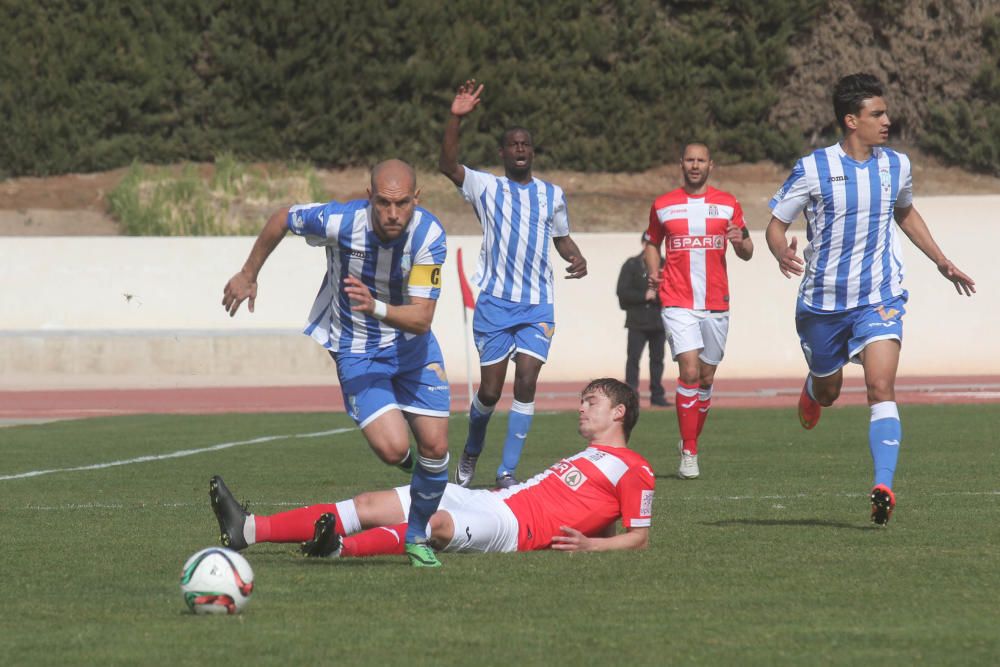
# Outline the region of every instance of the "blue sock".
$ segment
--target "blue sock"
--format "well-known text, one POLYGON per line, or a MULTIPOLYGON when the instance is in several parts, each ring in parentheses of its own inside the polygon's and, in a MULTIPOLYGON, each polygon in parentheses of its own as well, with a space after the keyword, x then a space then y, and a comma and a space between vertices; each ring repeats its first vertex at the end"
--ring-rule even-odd
POLYGON ((431 517, 437 510, 447 483, 449 455, 441 459, 429 459, 418 455, 410 486, 411 503, 407 519, 408 523, 405 538, 406 543, 427 540, 427 526, 431 517))
POLYGON ((487 427, 494 410, 494 406, 486 406, 482 404, 476 393, 473 397, 469 412, 469 427, 467 439, 465 445, 465 453, 471 456, 478 456, 482 451, 484 446, 487 427))
POLYGON ((514 399, 508 419, 508 426, 507 435, 503 445, 502 462, 497 472, 498 477, 505 473, 514 473, 518 465, 527 435, 530 429, 534 413, 534 402, 524 404, 514 399))
POLYGON ((884 485, 891 490, 902 436, 902 431, 896 404, 892 400, 871 405, 871 419, 869 433, 869 441, 874 471, 874 485, 884 485))

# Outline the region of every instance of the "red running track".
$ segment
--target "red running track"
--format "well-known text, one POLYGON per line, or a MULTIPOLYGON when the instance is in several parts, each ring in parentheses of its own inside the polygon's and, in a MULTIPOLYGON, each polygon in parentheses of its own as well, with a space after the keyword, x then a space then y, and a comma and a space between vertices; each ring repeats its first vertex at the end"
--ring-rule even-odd
MULTIPOLYGON (((61 419, 138 414, 181 414, 343 411, 343 400, 338 386, 282 386, 275 387, 174 388, 136 389, 50 390, 0 391, 0 420, 11 421, 61 419)), ((1000 375, 960 377, 910 377, 897 379, 897 401, 904 404, 1000 403, 1000 375)), ((802 379, 719 379, 714 386, 713 408, 795 407, 802 379)), ((578 406, 578 394, 585 382, 567 383, 540 383, 536 395, 536 409, 541 410, 572 410, 578 406)), ((838 405, 862 405, 866 403, 863 380, 847 379, 838 405)), ((452 409, 461 413, 467 409, 468 399, 466 386, 452 385, 452 409)), ((499 407, 504 410, 509 408, 511 389, 508 385, 499 407)))

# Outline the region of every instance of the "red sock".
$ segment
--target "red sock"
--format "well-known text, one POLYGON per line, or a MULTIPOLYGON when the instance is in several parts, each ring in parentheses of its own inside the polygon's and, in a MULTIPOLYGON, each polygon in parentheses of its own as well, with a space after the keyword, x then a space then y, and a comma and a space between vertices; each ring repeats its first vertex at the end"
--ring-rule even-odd
POLYGON ((675 399, 675 404, 678 420, 680 435, 683 442, 683 449, 692 454, 697 454, 697 438, 699 429, 698 392, 699 388, 698 384, 686 385, 679 378, 675 399))
POLYGON ((697 406, 699 411, 698 420, 697 436, 700 436, 709 411, 711 406, 711 393, 707 399, 702 399, 700 398, 697 406))
POLYGON ((386 526, 369 529, 346 537, 342 540, 341 557, 366 557, 380 555, 400 555, 404 553, 405 545, 405 535, 407 524, 403 523, 393 526, 386 526))
MULTIPOLYGON (((317 519, 324 513, 332 513, 337 515, 336 504, 319 504, 267 516, 255 515, 256 529, 256 542, 272 542, 276 543, 299 542, 311 540, 314 534, 314 525, 317 519)), ((343 525, 338 514, 337 527, 338 534, 343 535, 343 525)))

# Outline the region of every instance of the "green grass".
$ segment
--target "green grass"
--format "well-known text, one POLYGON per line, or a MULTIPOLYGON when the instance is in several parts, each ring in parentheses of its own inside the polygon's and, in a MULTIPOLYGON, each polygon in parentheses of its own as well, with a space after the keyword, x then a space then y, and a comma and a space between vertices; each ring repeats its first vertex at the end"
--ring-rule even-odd
POLYGON ((202 168, 189 163, 179 167, 149 167, 134 162, 116 188, 108 194, 108 209, 127 235, 183 236, 256 235, 271 212, 293 201, 324 201, 326 196, 315 169, 308 165, 293 163, 268 167, 248 165, 236 159, 229 153, 217 157, 213 165, 202 168))
MULTIPOLYGON (((815 432, 803 432, 791 410, 714 410, 703 437, 700 480, 676 480, 676 421, 671 410, 643 414, 631 444, 648 457, 659 475, 651 547, 639 553, 443 555, 441 571, 413 571, 402 558, 317 562, 300 559, 293 545, 258 545, 247 551, 258 585, 246 613, 239 617, 196 617, 187 613, 177 582, 185 557, 216 540, 217 529, 207 501, 207 478, 221 472, 239 498, 263 514, 405 482, 403 475, 378 463, 357 431, 319 438, 286 438, 160 461, 0 481, 0 567, 3 573, 4 609, 0 617, 0 664, 460 664, 996 664, 1000 652, 997 591, 1000 586, 1000 454, 995 446, 1000 408, 993 406, 903 406, 904 441, 896 484, 898 511, 885 531, 870 527, 866 497, 870 474, 865 409, 829 409, 815 432)), ((0 476, 41 469, 64 468, 247 440, 261 436, 316 432, 351 425, 344 415, 129 416, 0 429, 0 476)), ((571 414, 537 414, 520 472, 534 472, 581 446, 571 414)), ((498 459, 505 418, 493 422, 479 477, 488 478, 498 459)), ((454 453, 464 440, 464 421, 456 415, 450 441, 454 453)))

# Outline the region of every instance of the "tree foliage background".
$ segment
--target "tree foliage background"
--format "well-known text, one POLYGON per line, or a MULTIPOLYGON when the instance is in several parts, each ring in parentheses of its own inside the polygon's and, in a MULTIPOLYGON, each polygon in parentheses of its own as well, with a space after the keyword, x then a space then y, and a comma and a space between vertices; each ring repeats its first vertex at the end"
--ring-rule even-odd
MULTIPOLYGON (((435 163, 443 124, 454 88, 472 76, 487 84, 482 107, 464 126, 462 158, 476 165, 496 162, 496 137, 504 126, 517 123, 532 128, 543 168, 636 172, 674 159, 679 146, 692 138, 709 142, 720 161, 790 160, 816 130, 800 120, 774 122, 774 110, 789 93, 789 47, 806 39, 825 18, 820 0, 722 1, 539 0, 533 2, 382 0, 272 0, 266 3, 237 3, 226 0, 178 0, 153 4, 142 0, 0 0, 0 119, 0 176, 37 175, 109 169, 133 162, 207 161, 224 152, 246 160, 305 160, 325 167, 363 164, 394 155, 428 167, 435 163)), ((933 112, 950 120, 949 133, 965 128, 996 128, 996 90, 960 106, 943 106, 933 112)), ((996 82, 999 63, 995 57, 983 64, 981 80, 996 82)), ((976 165, 996 171, 1000 163, 995 149, 976 165)), ((944 143, 928 143, 950 158, 944 143)))

